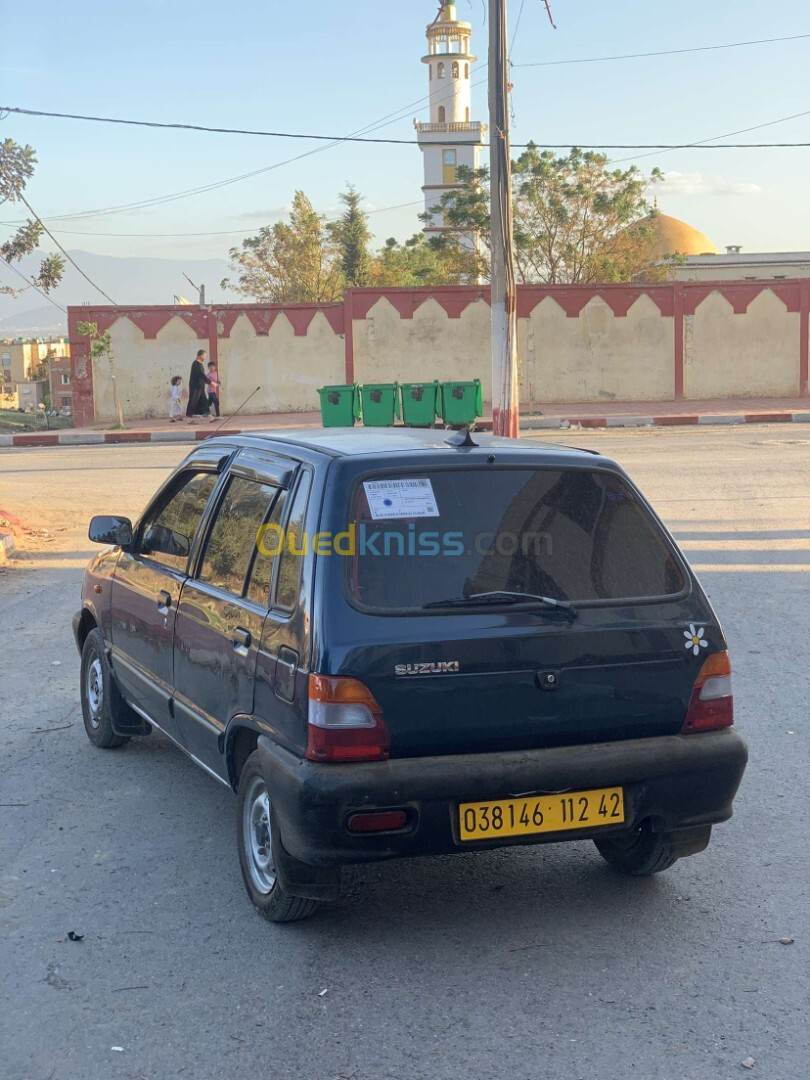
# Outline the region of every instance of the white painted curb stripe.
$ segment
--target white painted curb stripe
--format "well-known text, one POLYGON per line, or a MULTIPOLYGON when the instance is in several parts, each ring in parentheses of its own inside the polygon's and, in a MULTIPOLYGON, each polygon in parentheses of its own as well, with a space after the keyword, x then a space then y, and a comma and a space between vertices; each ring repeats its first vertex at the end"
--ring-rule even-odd
POLYGON ((150 442, 164 442, 195 443, 198 441, 195 434, 183 431, 157 431, 151 433, 150 442))
POLYGON ((89 433, 73 432, 58 435, 58 445, 73 445, 96 444, 102 444, 106 441, 103 433, 89 433))
POLYGON ((0 534, 0 563, 5 562, 7 558, 11 555, 15 548, 15 541, 13 535, 9 534, 0 534))
POLYGON ((607 427, 651 426, 654 424, 654 417, 607 417, 607 427))
POLYGON ((744 414, 724 414, 712 415, 702 415, 698 416, 698 425, 743 424, 747 422, 744 414))

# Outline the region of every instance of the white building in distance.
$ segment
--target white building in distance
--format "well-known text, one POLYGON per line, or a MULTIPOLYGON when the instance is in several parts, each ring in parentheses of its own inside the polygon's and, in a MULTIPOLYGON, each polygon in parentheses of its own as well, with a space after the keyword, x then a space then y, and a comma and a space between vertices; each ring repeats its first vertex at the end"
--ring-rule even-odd
POLYGON ((704 234, 689 224, 673 217, 657 212, 650 220, 655 228, 651 254, 656 260, 679 254, 685 261, 673 271, 673 279, 683 281, 719 281, 730 280, 753 281, 786 279, 810 276, 810 252, 746 252, 738 245, 727 245, 724 253, 704 234))
POLYGON ((446 0, 436 20, 427 27, 428 53, 421 59, 428 67, 430 95, 430 122, 415 122, 419 144, 424 156, 424 181, 425 210, 430 216, 424 231, 428 234, 446 231, 441 214, 434 212, 443 194, 458 187, 457 172, 459 166, 478 169, 487 126, 470 118, 472 68, 477 59, 471 52, 471 23, 458 20, 455 4, 446 0))

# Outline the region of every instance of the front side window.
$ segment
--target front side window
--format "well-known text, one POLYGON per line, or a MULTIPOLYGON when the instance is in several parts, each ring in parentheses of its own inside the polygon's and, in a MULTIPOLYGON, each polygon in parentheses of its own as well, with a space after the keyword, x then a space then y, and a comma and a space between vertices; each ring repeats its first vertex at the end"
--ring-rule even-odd
POLYGON ((187 472, 181 475, 179 486, 161 508, 146 516, 140 528, 140 554, 173 570, 184 572, 195 536, 208 500, 217 482, 217 474, 208 472, 202 473, 187 472))
POLYGON ((375 477, 358 484, 350 519, 357 536, 356 554, 348 563, 347 579, 355 600, 364 607, 379 610, 420 610, 432 602, 494 591, 529 593, 571 602, 618 601, 668 596, 680 593, 686 584, 682 568, 659 526, 620 476, 607 472, 572 469, 440 469, 393 478, 375 477))
POLYGON ((276 487, 232 476, 209 535, 198 575, 198 580, 240 597, 259 537, 259 531, 278 492, 276 487))

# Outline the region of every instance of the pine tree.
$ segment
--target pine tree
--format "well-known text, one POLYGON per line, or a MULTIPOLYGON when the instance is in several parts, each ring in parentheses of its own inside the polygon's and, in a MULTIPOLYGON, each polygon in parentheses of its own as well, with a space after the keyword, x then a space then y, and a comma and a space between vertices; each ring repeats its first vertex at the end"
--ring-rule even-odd
POLYGON ((347 287, 360 287, 369 285, 371 259, 368 248, 371 236, 368 226, 368 214, 360 208, 364 198, 351 183, 339 197, 345 208, 341 216, 333 225, 334 237, 340 248, 343 273, 347 287))

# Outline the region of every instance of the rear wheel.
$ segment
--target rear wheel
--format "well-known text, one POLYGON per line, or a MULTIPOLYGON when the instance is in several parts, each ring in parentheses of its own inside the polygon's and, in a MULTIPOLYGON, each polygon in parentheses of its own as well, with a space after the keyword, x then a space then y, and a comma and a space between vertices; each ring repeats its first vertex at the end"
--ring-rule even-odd
POLYGON ((260 766, 258 752, 253 752, 247 760, 241 775, 237 800, 239 858, 243 879, 251 901, 264 918, 272 922, 288 922, 301 920, 313 914, 320 904, 314 899, 290 896, 283 889, 276 872, 273 848, 273 818, 269 795, 260 766))
POLYGON ((680 855, 671 834, 653 832, 648 821, 630 833, 617 834, 593 840, 597 849, 604 859, 616 870, 627 875, 641 877, 650 876, 668 869, 676 862, 680 855))
POLYGON ((130 739, 115 732, 113 725, 116 718, 126 719, 130 712, 120 693, 106 655, 103 636, 98 628, 94 628, 87 636, 82 650, 81 665, 81 703, 85 731, 92 744, 100 748, 117 748, 127 743, 130 739))

